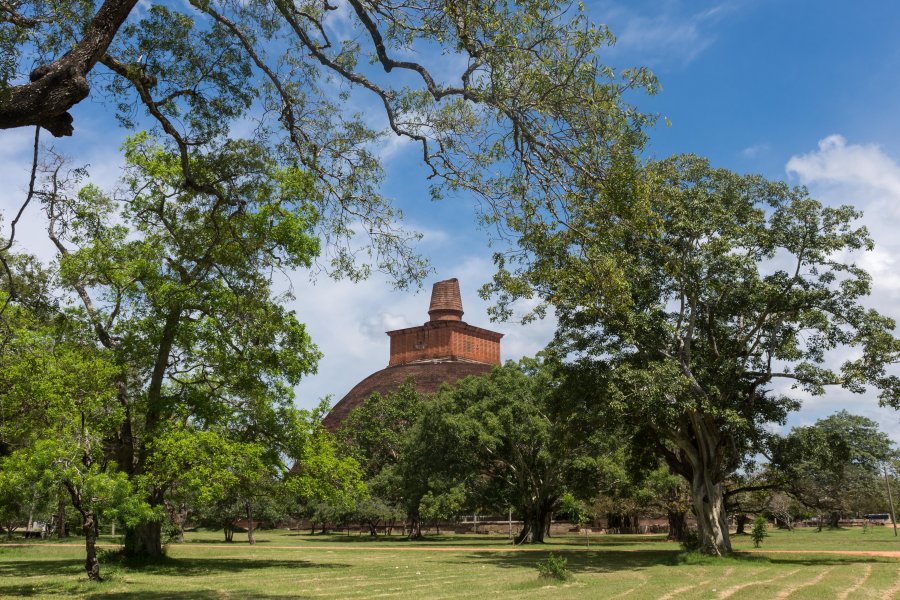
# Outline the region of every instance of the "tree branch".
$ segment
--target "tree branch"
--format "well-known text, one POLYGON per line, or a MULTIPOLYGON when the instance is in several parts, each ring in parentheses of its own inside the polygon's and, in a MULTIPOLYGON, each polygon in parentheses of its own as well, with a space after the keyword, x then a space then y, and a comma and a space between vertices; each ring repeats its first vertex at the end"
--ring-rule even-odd
POLYGON ((118 30, 125 21, 138 0, 106 0, 89 23, 80 41, 67 52, 53 62, 36 68, 30 73, 30 83, 9 87, 0 97, 0 129, 6 129, 34 125, 45 128, 56 137, 70 136, 74 132, 72 115, 66 111, 88 96, 90 89, 87 76, 106 51, 118 30))

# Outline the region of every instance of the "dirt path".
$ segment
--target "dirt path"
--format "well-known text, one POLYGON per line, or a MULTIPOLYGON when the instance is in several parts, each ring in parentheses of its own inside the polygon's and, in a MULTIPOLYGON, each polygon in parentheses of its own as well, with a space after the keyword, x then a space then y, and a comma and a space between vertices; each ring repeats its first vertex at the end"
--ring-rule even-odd
MULTIPOLYGON (((221 544, 187 543, 172 546, 175 548, 256 549, 301 550, 350 551, 415 552, 590 552, 602 552, 607 551, 640 553, 649 550, 641 548, 605 548, 598 546, 589 548, 545 546, 539 547, 487 546, 483 547, 463 546, 393 546, 376 544, 364 544, 345 545, 338 543, 327 545, 271 545, 263 543, 252 546, 245 544, 221 544)), ((737 551, 736 554, 806 554, 883 557, 900 559, 900 551, 823 550, 797 550, 754 549, 737 551)), ((52 547, 64 547, 83 548, 85 544, 69 543, 0 543, 0 547, 27 548, 52 547)), ((117 548, 122 546, 117 544, 97 544, 97 548, 117 548)))
POLYGON ((846 550, 773 550, 754 549, 752 550, 741 550, 736 553, 783 554, 819 554, 849 556, 865 556, 895 558, 900 558, 900 551, 868 551, 846 550))

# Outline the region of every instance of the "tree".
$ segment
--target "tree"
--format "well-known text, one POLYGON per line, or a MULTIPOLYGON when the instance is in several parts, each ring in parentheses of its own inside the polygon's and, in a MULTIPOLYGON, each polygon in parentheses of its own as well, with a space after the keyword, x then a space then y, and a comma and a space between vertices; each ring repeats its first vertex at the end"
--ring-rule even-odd
POLYGON ((549 526, 552 513, 558 508, 571 476, 598 477, 592 458, 600 454, 598 439, 582 438, 573 446, 566 421, 549 418, 558 399, 559 382, 555 381, 550 367, 535 359, 524 359, 518 364, 510 362, 484 376, 463 378, 452 387, 444 387, 425 407, 421 419, 416 423, 407 456, 411 458, 403 471, 418 474, 425 484, 422 495, 430 491, 434 497, 448 492, 460 484, 465 485, 469 505, 503 511, 512 505, 522 517, 524 524, 515 542, 543 542, 549 526))
POLYGON ((818 512, 820 528, 826 513, 830 527, 837 527, 842 515, 851 511, 882 512, 885 503, 881 466, 896 456, 897 452, 888 436, 878 430, 877 423, 867 418, 840 411, 807 427, 795 427, 777 447, 773 457, 774 467, 782 477, 787 492, 805 506, 818 512))
POLYGON ((552 305, 559 321, 555 344, 558 353, 594 376, 596 405, 621 418, 641 439, 653 444, 672 469, 690 483, 703 551, 722 555, 731 551, 724 502, 724 479, 768 443, 767 423, 780 422, 800 404, 775 392, 772 382, 784 380, 816 395, 833 385, 861 393, 869 383, 882 389, 882 402, 897 402, 900 385, 884 371, 899 355, 893 320, 863 307, 859 300, 869 292, 870 277, 843 254, 873 247, 866 229, 852 226, 859 213, 849 206, 827 207, 809 197, 805 189, 713 168, 700 157, 682 156, 642 166, 631 156, 622 156, 606 184, 562 204, 511 206, 506 222, 519 236, 519 253, 497 258, 499 270, 490 289, 498 294, 498 314, 504 316, 515 299, 537 295, 543 302, 538 312, 552 305), (832 369, 827 353, 838 348, 855 348, 859 356, 832 369))
MULTIPOLYGON (((272 291, 274 270, 309 266, 319 247, 310 231, 316 215, 306 198, 315 193, 305 172, 277 166, 263 148, 248 142, 227 141, 192 163, 194 177, 204 181, 204 193, 187 190, 177 156, 169 154, 147 134, 133 137, 125 147, 128 164, 121 203, 90 184, 73 195, 58 162, 39 194, 48 216, 48 234, 58 250, 58 287, 79 300, 81 307, 65 316, 107 354, 118 369, 106 392, 113 394, 121 422, 103 450, 134 482, 145 473, 154 453, 164 452, 169 432, 184 427, 215 430, 238 441, 254 439, 265 446, 269 465, 291 444, 297 412, 292 403, 292 385, 312 370, 319 355, 301 324, 272 291)), ((149 522, 125 531, 128 552, 155 555, 161 554, 160 522, 149 522)), ((151 506, 163 507, 167 487, 180 477, 173 470, 168 481, 157 479, 144 488, 151 506)))
POLYGON ((661 467, 653 471, 647 476, 645 486, 649 492, 650 500, 649 506, 657 507, 666 513, 668 524, 668 532, 667 539, 680 542, 684 539, 687 528, 687 519, 688 513, 691 509, 691 498, 690 491, 684 479, 672 473, 664 464, 661 467))
MULTIPOLYGON (((7 306, 0 318, 0 360, 3 384, 0 388, 0 404, 3 408, 0 424, 0 441, 10 452, 0 460, 0 487, 11 493, 10 485, 21 485, 19 493, 28 492, 31 504, 41 499, 45 504, 56 500, 58 491, 63 491, 81 517, 86 553, 85 569, 89 580, 101 581, 100 566, 96 551, 101 518, 106 517, 132 523, 151 516, 151 508, 140 500, 131 481, 106 457, 104 447, 123 420, 123 410, 116 400, 112 383, 119 371, 110 353, 92 345, 88 331, 68 328, 65 321, 45 322, 20 305, 7 306)), ((0 289, 0 297, 9 292, 0 289)))
POLYGON ((356 459, 341 454, 334 436, 320 425, 327 403, 323 402, 318 410, 313 412, 309 424, 308 434, 303 438, 301 447, 291 455, 297 459, 285 480, 284 486, 287 494, 291 495, 302 510, 326 515, 330 521, 349 519, 355 509, 370 498, 364 479, 363 471, 356 459))
POLYGON ((192 161, 202 146, 228 138, 234 125, 248 118, 259 121, 259 140, 311 174, 320 190, 320 233, 334 270, 362 277, 374 265, 405 283, 423 277, 422 263, 407 250, 411 237, 395 227, 398 215, 379 193, 380 165, 371 148, 384 134, 403 137, 418 145, 436 183, 467 190, 491 202, 503 199, 508 190, 525 185, 544 195, 566 195, 575 180, 603 178, 610 146, 639 143, 646 118, 622 101, 622 95, 632 89, 656 90, 655 79, 643 68, 616 72, 598 62, 597 53, 615 40, 607 28, 589 23, 582 7, 556 1, 467 3, 456 0, 428 0, 412 5, 352 0, 342 7, 318 0, 193 1, 183 5, 156 5, 134 12, 135 0, 40 2, 36 0, 15 0, 0 7, 0 55, 7 57, 0 67, 0 129, 36 125, 56 135, 72 135, 74 124, 69 109, 91 93, 91 87, 103 86, 125 128, 153 127, 179 156, 186 183, 197 192, 204 184, 193 176, 192 161), (372 130, 369 117, 343 109, 352 94, 363 95, 383 110, 387 131, 372 130), (440 72, 429 69, 430 60, 411 61, 412 54, 434 56, 443 50, 456 55, 459 68, 444 74, 449 62, 442 60, 440 72), (369 245, 350 244, 355 232, 365 232, 369 245), (373 259, 360 269, 354 260, 366 253, 373 259))
POLYGON ((418 520, 418 505, 421 492, 417 483, 418 478, 404 478, 400 472, 407 448, 409 431, 420 416, 424 406, 422 396, 416 391, 414 379, 407 379, 399 388, 385 395, 375 393, 348 415, 336 433, 339 452, 353 458, 360 464, 371 499, 364 507, 366 514, 391 515, 399 508, 405 510, 407 518, 414 523, 418 520), (380 507, 378 511, 372 511, 372 507, 380 507))

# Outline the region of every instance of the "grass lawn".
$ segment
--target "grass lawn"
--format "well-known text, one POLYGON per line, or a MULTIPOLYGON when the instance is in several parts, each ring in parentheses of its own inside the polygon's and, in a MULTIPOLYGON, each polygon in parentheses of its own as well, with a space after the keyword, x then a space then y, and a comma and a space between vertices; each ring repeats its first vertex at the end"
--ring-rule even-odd
MULTIPOLYGON (((729 559, 714 559, 680 553, 678 546, 655 536, 593 536, 589 550, 583 537, 556 538, 537 550, 510 552, 505 538, 481 536, 434 536, 423 542, 409 542, 400 537, 318 536, 284 532, 257 532, 258 544, 250 547, 243 538, 227 545, 219 532, 190 533, 186 543, 171 545, 165 562, 131 569, 107 560, 102 562, 102 572, 107 581, 97 585, 87 581, 83 572, 83 547, 75 545, 61 547, 34 540, 20 547, 0 547, 0 597, 42 597, 229 598, 391 598, 423 600, 435 598, 653 598, 816 599, 900 598, 900 558, 814 553, 818 551, 853 551, 900 552, 900 542, 889 527, 832 531, 799 530, 794 532, 771 531, 760 553, 741 552, 729 559), (566 582, 538 578, 535 565, 551 552, 566 557, 572 577, 566 582)), ((751 550, 753 545, 747 536, 734 538, 736 550, 751 550)))

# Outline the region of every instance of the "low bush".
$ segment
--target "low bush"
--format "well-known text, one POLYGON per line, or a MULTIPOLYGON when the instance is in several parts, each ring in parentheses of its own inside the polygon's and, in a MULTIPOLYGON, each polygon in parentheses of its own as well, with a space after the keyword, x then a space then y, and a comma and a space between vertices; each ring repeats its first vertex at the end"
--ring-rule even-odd
POLYGON ((567 558, 555 555, 551 553, 545 560, 537 563, 537 569, 541 578, 551 578, 559 580, 567 580, 571 575, 567 568, 567 558))

